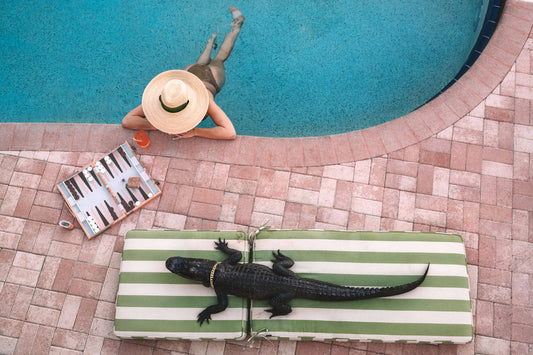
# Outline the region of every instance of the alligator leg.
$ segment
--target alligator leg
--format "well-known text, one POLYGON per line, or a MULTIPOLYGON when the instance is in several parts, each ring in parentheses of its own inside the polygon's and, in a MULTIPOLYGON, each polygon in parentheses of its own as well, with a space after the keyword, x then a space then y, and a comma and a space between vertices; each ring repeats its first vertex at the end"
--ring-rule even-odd
POLYGON ((241 259, 243 254, 239 251, 228 247, 228 243, 224 240, 222 240, 219 238, 218 242, 215 242, 216 247, 214 248, 223 252, 229 256, 224 262, 233 265, 237 264, 241 259))
POLYGON ((277 253, 273 252, 272 253, 275 258, 275 260, 271 260, 273 263, 272 268, 274 272, 278 275, 288 277, 294 277, 295 275, 293 271, 287 270, 294 265, 294 261, 290 258, 284 255, 278 250, 277 253))
POLYGON ((227 308, 228 304, 228 299, 227 294, 215 289, 217 296, 218 304, 209 306, 201 312, 199 314, 197 320, 201 325, 205 320, 208 324, 211 319, 211 314, 218 313, 223 311, 227 308))
POLYGON ((273 297, 270 301, 272 308, 265 311, 272 313, 271 314, 270 318, 277 316, 284 315, 291 313, 292 309, 288 302, 293 298, 291 292, 279 294, 273 297))

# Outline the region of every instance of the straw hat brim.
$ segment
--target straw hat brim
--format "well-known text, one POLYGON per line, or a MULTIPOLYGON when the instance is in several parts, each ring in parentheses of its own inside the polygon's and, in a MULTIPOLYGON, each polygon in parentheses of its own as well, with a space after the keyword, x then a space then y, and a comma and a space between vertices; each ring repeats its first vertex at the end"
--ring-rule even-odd
POLYGON ((207 113, 209 102, 209 98, 207 89, 200 79, 192 73, 182 70, 171 70, 159 74, 151 80, 144 90, 142 98, 142 104, 143 110, 147 119, 154 127, 163 132, 171 134, 177 134, 189 131, 200 123, 207 113), (159 98, 165 85, 172 79, 182 80, 190 88, 189 95, 189 103, 182 111, 173 113, 165 110, 162 106, 159 98))

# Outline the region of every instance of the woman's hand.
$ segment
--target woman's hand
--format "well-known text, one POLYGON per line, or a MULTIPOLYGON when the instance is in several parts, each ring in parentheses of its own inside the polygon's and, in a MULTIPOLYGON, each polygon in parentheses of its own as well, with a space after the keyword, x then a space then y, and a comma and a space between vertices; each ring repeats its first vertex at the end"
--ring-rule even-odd
POLYGON ((196 136, 195 132, 195 128, 192 129, 186 132, 179 134, 173 134, 172 137, 173 135, 172 139, 175 140, 186 138, 196 137, 194 136, 196 136))

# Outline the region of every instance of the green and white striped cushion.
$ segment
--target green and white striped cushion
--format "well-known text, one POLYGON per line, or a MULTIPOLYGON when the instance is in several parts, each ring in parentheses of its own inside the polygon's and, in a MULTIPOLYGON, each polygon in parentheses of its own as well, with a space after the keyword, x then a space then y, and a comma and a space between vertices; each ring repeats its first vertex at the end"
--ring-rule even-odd
POLYGON ((220 238, 228 240, 231 248, 240 250, 243 254, 243 262, 248 262, 248 247, 247 236, 244 232, 192 231, 131 230, 125 237, 119 281, 115 320, 115 335, 125 338, 206 339, 242 339, 246 334, 247 300, 229 296, 229 306, 224 312, 213 315, 213 321, 200 327, 196 320, 199 313, 207 306, 218 303, 214 290, 175 275, 166 269, 165 262, 168 257, 177 256, 203 258, 223 261, 227 255, 214 249, 214 242, 220 238))
MULTIPOLYGON (((339 284, 358 286, 379 286, 394 285, 412 281, 424 271, 427 263, 431 263, 429 274, 421 287, 404 295, 370 300, 339 302, 321 302, 297 299, 290 302, 294 311, 289 315, 270 319, 264 309, 270 307, 266 301, 254 301, 251 313, 251 333, 275 338, 329 340, 343 340, 400 342, 466 343, 472 340, 472 320, 464 246, 460 235, 396 232, 283 231, 264 231, 258 233, 254 246, 254 261, 271 265, 272 251, 278 249, 296 261, 292 270, 301 275, 339 284)), ((213 316, 213 321, 200 327, 196 321, 197 314, 207 306, 217 302, 213 290, 168 272, 163 264, 169 256, 201 257, 221 261, 227 257, 222 253, 214 250, 214 241, 220 237, 230 241, 230 247, 243 251, 243 263, 248 260, 246 234, 241 232, 189 231, 146 231, 134 230, 126 235, 118 290, 115 329, 116 336, 132 338, 239 339, 246 335, 247 300, 229 296, 229 309, 213 316)))
POLYGON ((267 301, 253 301, 251 316, 252 334, 284 339, 307 340, 343 340, 391 342, 466 343, 472 340, 473 332, 470 297, 464 245, 461 237, 457 235, 430 233, 384 232, 298 231, 264 230, 259 232, 254 244, 253 261, 271 266, 272 250, 279 250, 296 261, 291 270, 303 277, 308 277, 339 284, 355 286, 390 286, 413 281, 425 271, 427 263, 431 263, 427 278, 420 287, 406 294, 390 297, 356 301, 328 302, 294 299, 290 303, 294 311, 288 315, 269 319, 270 313, 264 312, 269 306, 267 301))

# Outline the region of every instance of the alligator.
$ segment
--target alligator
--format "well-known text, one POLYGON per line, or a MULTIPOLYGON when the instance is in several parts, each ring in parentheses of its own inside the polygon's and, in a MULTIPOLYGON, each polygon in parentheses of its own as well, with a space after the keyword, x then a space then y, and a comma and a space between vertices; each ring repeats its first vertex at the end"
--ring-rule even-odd
POLYGON ((201 282, 204 286, 213 288, 216 294, 218 303, 210 306, 199 313, 197 321, 202 325, 205 320, 208 324, 212 314, 224 311, 228 305, 228 294, 253 300, 269 300, 272 308, 265 310, 271 314, 270 318, 289 314, 292 310, 289 301, 295 298, 300 298, 323 301, 339 301, 358 300, 398 295, 413 290, 423 282, 429 270, 429 263, 424 274, 415 281, 397 286, 377 287, 349 287, 297 276, 290 268, 294 265, 294 261, 280 252, 272 252, 274 258, 272 268, 257 263, 239 263, 242 257, 241 251, 229 248, 227 241, 219 239, 214 248, 227 254, 228 258, 222 262, 207 259, 187 258, 177 256, 168 258, 165 263, 168 270, 187 279, 201 282))

